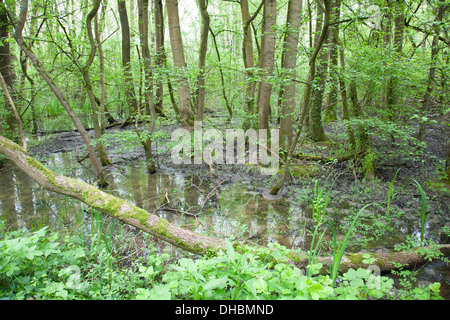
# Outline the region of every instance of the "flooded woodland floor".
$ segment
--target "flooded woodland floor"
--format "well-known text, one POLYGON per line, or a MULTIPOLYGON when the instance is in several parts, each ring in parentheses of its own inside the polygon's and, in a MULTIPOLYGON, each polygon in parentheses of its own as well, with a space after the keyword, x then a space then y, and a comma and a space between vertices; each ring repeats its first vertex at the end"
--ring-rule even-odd
MULTIPOLYGON (((260 168, 254 165, 215 165, 211 169, 207 164, 195 165, 174 165, 171 161, 170 134, 176 127, 172 125, 160 126, 163 135, 153 144, 158 169, 156 174, 148 174, 141 145, 126 146, 116 138, 134 131, 132 126, 122 128, 116 127, 106 130, 111 138, 106 150, 113 165, 105 168, 109 185, 106 191, 129 201, 150 212, 165 218, 172 223, 215 237, 231 237, 263 245, 274 242, 293 249, 309 249, 312 228, 310 203, 314 181, 318 180, 320 188, 327 180, 327 189, 331 190, 326 220, 334 222, 338 232, 338 239, 344 236, 354 216, 363 205, 373 203, 361 216, 356 225, 356 230, 349 247, 349 251, 370 251, 393 249, 395 245, 403 243, 410 237, 416 239, 420 237, 420 194, 412 179, 420 183, 428 196, 424 238, 439 243, 450 243, 449 189, 439 181, 439 174, 444 165, 449 128, 438 123, 428 127, 426 138, 427 147, 419 157, 414 155, 398 141, 394 144, 387 139, 373 138, 375 179, 364 179, 361 163, 353 160, 324 163, 296 159, 291 170, 291 176, 284 186, 279 197, 267 197, 267 192, 278 180, 279 175, 261 175, 260 168), (389 186, 397 171, 390 208, 387 215, 387 201, 389 186)), ((82 203, 48 191, 36 184, 9 162, 0 171, 0 209, 9 229, 32 229, 38 226, 51 225, 57 228, 81 224, 90 210, 82 203)), ((94 184, 89 158, 79 162, 86 154, 86 147, 76 130, 35 136, 29 154, 57 173, 94 184)), ((305 142, 296 150, 303 154, 325 156, 343 156, 339 152, 346 149, 345 129, 331 123, 327 130, 329 139, 322 143, 305 142)), ((441 281, 441 295, 449 300, 450 268, 445 263, 434 262, 421 267, 421 282, 441 281)), ((323 253, 331 250, 331 231, 325 235, 323 253)))

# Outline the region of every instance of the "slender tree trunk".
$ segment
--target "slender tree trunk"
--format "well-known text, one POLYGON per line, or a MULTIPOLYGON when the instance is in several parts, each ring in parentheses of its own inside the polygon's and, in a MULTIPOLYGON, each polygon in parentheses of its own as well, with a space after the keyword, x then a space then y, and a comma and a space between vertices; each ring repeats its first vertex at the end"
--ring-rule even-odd
POLYGON ((253 126, 252 122, 252 118, 255 113, 255 101, 256 83, 253 78, 255 75, 254 69, 255 65, 254 59, 253 46, 252 36, 250 28, 252 22, 256 17, 258 15, 264 4, 265 0, 262 0, 258 8, 250 18, 248 0, 241 0, 241 12, 243 27, 243 38, 242 51, 243 61, 246 72, 246 97, 245 95, 247 110, 247 117, 244 122, 244 129, 246 130, 253 126))
POLYGON ((18 22, 15 27, 14 37, 16 42, 28 57, 35 68, 48 85, 56 97, 68 114, 84 141, 88 150, 88 154, 93 166, 98 182, 101 186, 107 184, 103 176, 102 169, 95 153, 94 147, 91 144, 91 140, 86 130, 77 116, 71 108, 64 95, 46 71, 41 63, 24 41, 22 34, 26 19, 28 7, 28 0, 21 0, 20 11, 18 22))
POLYGON ((226 107, 229 113, 229 116, 232 117, 233 115, 233 111, 228 100, 225 88, 225 79, 224 77, 220 52, 217 44, 216 37, 213 31, 210 26, 210 31, 212 38, 215 50, 217 55, 219 71, 220 73, 222 89, 222 95, 226 105, 226 107))
POLYGON ((139 20, 139 25, 141 48, 143 60, 145 81, 144 92, 145 104, 150 110, 151 119, 148 127, 147 138, 141 138, 141 142, 144 148, 147 168, 150 173, 155 173, 156 171, 155 163, 153 158, 152 145, 152 135, 154 131, 156 118, 155 105, 153 101, 153 95, 151 65, 151 59, 148 39, 149 37, 148 19, 149 15, 149 0, 138 0, 139 20))
POLYGON ((345 60, 344 49, 338 35, 338 29, 335 32, 335 38, 339 46, 340 58, 340 63, 341 67, 338 77, 342 100, 342 104, 343 120, 347 121, 346 128, 348 138, 352 151, 356 152, 356 141, 353 130, 351 126, 348 122, 350 121, 350 117, 348 105, 347 89, 343 75, 345 71, 345 60))
POLYGON ((274 69, 274 61, 276 37, 276 33, 274 29, 276 22, 276 0, 265 0, 264 9, 264 19, 263 40, 261 48, 261 68, 263 73, 261 82, 258 103, 259 109, 258 120, 258 129, 269 129, 270 102, 272 90, 272 86, 270 78, 272 76, 274 69))
POLYGON ((106 95, 107 95, 104 77, 105 72, 104 61, 103 47, 101 37, 105 17, 106 9, 106 4, 102 4, 102 11, 101 20, 98 19, 98 15, 95 16, 94 21, 94 29, 96 45, 98 50, 99 64, 99 80, 101 92, 100 99, 96 101, 101 113, 101 121, 102 131, 104 131, 106 124, 106 118, 109 124, 115 123, 115 120, 107 109, 106 104, 106 95))
MULTIPOLYGON (((162 4, 162 0, 153 0, 154 19, 155 29, 155 43, 156 59, 155 57, 156 71, 161 70, 165 67, 165 63, 164 40, 164 21, 162 4)), ((160 76, 157 77, 155 94, 155 108, 163 111, 163 103, 164 85, 162 80, 160 76)))
POLYGON ((269 193, 272 195, 277 195, 287 179, 292 159, 303 128, 303 124, 306 116, 309 112, 310 96, 312 84, 315 77, 316 63, 316 59, 320 51, 325 40, 329 25, 330 11, 330 5, 329 0, 324 0, 325 14, 324 25, 323 23, 321 34, 316 44, 309 63, 309 68, 308 77, 306 82, 304 95, 303 98, 303 105, 302 112, 298 121, 298 128, 288 153, 286 159, 282 174, 279 180, 271 189, 269 193))
MULTIPOLYGON (((20 64, 23 78, 26 78, 30 85, 30 98, 31 96, 30 103, 31 112, 32 120, 31 118, 32 124, 32 133, 36 134, 38 130, 38 124, 37 119, 36 108, 34 100, 36 96, 35 83, 31 76, 28 73, 28 58, 21 49, 20 54, 20 64)), ((33 39, 38 39, 39 37, 40 30, 45 20, 44 18, 39 28, 37 25, 38 19, 34 19, 30 21, 29 30, 30 34, 35 38, 33 39)), ((33 16, 37 15, 38 4, 33 6, 32 11, 33 16)), ((32 48, 34 40, 30 45, 31 49, 32 48)))
MULTIPOLYGON (((430 62, 430 66, 427 86, 426 91, 424 95, 422 108, 423 112, 427 112, 430 109, 432 100, 431 96, 433 89, 435 85, 436 77, 436 68, 435 63, 438 53, 440 49, 439 46, 440 24, 443 20, 445 12, 449 7, 449 5, 443 3, 438 5, 436 17, 436 26, 434 29, 434 36, 432 41, 430 62)), ((418 136, 419 141, 423 141, 425 136, 426 125, 426 121, 421 121, 418 136)))
MULTIPOLYGON (((327 63, 327 58, 326 45, 328 41, 328 32, 327 32, 322 46, 317 57, 316 70, 316 76, 313 81, 314 82, 312 92, 311 106, 310 111, 309 126, 311 137, 314 141, 324 141, 326 138, 324 131, 322 119, 322 113, 323 95, 325 88, 325 78, 327 63)), ((319 32, 323 23, 324 14, 318 5, 318 11, 316 27, 316 32, 315 45, 317 43, 320 36, 319 32)), ((327 24, 329 24, 328 20, 327 24)))
POLYGON ((209 32, 210 18, 207 9, 207 0, 198 0, 198 4, 201 17, 201 34, 199 56, 199 60, 198 64, 199 72, 197 83, 198 88, 197 97, 197 106, 196 121, 203 121, 203 118, 205 106, 205 97, 206 93, 205 82, 205 75, 206 55, 208 47, 208 38, 209 32))
MULTIPOLYGON (((365 154, 362 160, 365 172, 365 177, 369 179, 375 178, 375 174, 373 164, 370 142, 366 129, 363 124, 359 124, 357 129, 358 133, 358 139, 359 145, 358 150, 364 152, 365 154)), ((355 117, 359 119, 363 119, 363 114, 360 103, 358 99, 357 90, 355 79, 351 79, 349 86, 349 93, 355 117)))
MULTIPOLYGON (((386 0, 385 8, 387 9, 386 14, 385 12, 384 20, 382 24, 383 36, 383 47, 382 51, 386 58, 391 57, 391 42, 392 34, 391 36, 392 30, 392 6, 389 0, 386 0)), ((385 107, 389 107, 389 94, 390 96, 389 87, 389 81, 390 77, 384 71, 384 76, 386 80, 384 81, 383 86, 383 90, 381 98, 382 103, 385 107)))
POLYGON ((337 40, 335 34, 338 34, 339 30, 339 25, 335 22, 339 21, 340 15, 340 10, 341 0, 334 0, 330 2, 331 10, 330 19, 330 23, 336 23, 336 24, 330 27, 329 34, 329 55, 330 65, 329 72, 328 83, 330 87, 325 104, 326 108, 324 112, 324 117, 326 122, 337 120, 336 107, 338 99, 338 88, 339 84, 338 79, 338 47, 337 40))
POLYGON ((295 85, 297 56, 299 33, 301 22, 302 0, 289 0, 286 27, 286 32, 284 36, 284 42, 281 66, 283 73, 287 80, 288 81, 283 81, 283 84, 280 90, 281 108, 281 115, 279 139, 280 139, 280 149, 287 153, 291 144, 294 133, 293 130, 293 115, 295 107, 295 97, 296 87, 295 85))
POLYGON ((30 103, 31 112, 32 120, 31 118, 32 124, 32 134, 36 134, 38 130, 37 116, 36 111, 35 102, 33 101, 36 95, 35 86, 34 80, 29 76, 28 71, 28 65, 27 63, 28 59, 22 50, 20 53, 20 60, 22 73, 24 78, 26 78, 30 85, 30 98, 31 96, 30 103))
POLYGON ((122 62, 125 92, 126 97, 129 109, 128 116, 129 120, 137 111, 138 107, 138 103, 133 82, 133 79, 131 67, 131 43, 130 30, 125 0, 118 0, 118 10, 119 14, 122 33, 122 62))
MULTIPOLYGON (((182 73, 186 67, 180 24, 178 8, 178 0, 166 0, 169 28, 170 40, 172 51, 174 66, 180 70, 180 73, 182 73)), ((178 81, 179 111, 181 127, 188 130, 193 130, 194 122, 194 115, 190 103, 191 101, 190 88, 187 77, 181 74, 181 78, 178 81)))
POLYGON ((10 94, 5 81, 4 78, 0 72, 0 80, 3 90, 12 109, 15 116, 19 131, 22 142, 23 148, 26 152, 27 148, 27 144, 22 125, 21 121, 20 116, 17 110, 10 94))
POLYGON ((105 149, 101 141, 102 133, 102 126, 99 117, 100 112, 98 111, 94 93, 93 90, 89 72, 91 66, 94 60, 96 52, 96 42, 94 38, 92 27, 92 21, 97 15, 100 6, 101 0, 95 0, 92 9, 88 14, 86 18, 86 24, 89 42, 90 42, 91 50, 87 61, 84 67, 81 68, 86 88, 93 113, 92 112, 94 130, 95 134, 97 151, 99 155, 100 160, 103 166, 111 165, 111 163, 108 157, 105 149))
MULTIPOLYGON (((394 45, 393 58, 397 61, 401 61, 403 44, 404 25, 405 27, 404 18, 404 6, 402 0, 395 0, 395 6, 392 7, 394 15, 393 17, 394 23, 394 40, 393 47, 394 45)), ((398 82, 396 77, 390 76, 388 80, 386 95, 386 102, 388 108, 389 120, 393 121, 395 116, 395 112, 398 98, 398 82)))

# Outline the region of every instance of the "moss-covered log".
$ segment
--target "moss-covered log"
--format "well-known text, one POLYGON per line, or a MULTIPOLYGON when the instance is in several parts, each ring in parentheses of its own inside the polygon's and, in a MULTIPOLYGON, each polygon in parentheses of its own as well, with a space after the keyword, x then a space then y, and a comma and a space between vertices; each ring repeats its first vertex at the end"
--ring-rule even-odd
POLYGON ((181 248, 195 253, 204 254, 209 251, 215 251, 225 247, 224 240, 213 238, 195 233, 172 224, 166 220, 150 213, 126 201, 109 194, 81 181, 71 178, 58 175, 48 169, 35 159, 27 155, 24 149, 10 140, 0 136, 0 151, 36 182, 48 190, 77 199, 96 209, 105 214, 109 215, 167 242, 181 248))
MULTIPOLYGON (((344 273, 350 269, 367 268, 374 266, 378 267, 380 272, 388 272, 392 270, 397 270, 401 268, 410 269, 420 266, 436 257, 444 258, 450 256, 450 244, 443 244, 432 247, 424 247, 412 249, 408 251, 379 250, 374 252, 366 253, 348 253, 344 255, 340 265, 339 272, 344 273), (370 256, 365 257, 366 254, 370 256)), ((320 257, 317 262, 324 264, 321 270, 322 273, 328 273, 330 269, 330 264, 333 260, 329 257, 320 257)), ((308 259, 303 259, 295 264, 300 268, 306 268, 308 263, 308 259)))
MULTIPOLYGON (((194 253, 203 254, 226 248, 224 240, 201 235, 177 226, 130 203, 100 190, 84 182, 71 178, 58 175, 48 169, 35 159, 27 155, 24 149, 12 141, 0 136, 0 151, 36 182, 48 190, 77 199, 102 212, 176 246, 194 253)), ((387 251, 370 253, 371 258, 376 259, 369 264, 378 266, 381 272, 397 269, 396 263, 408 268, 423 264, 426 260, 423 249, 432 249, 422 247, 420 251, 402 252, 387 251)), ((364 260, 363 253, 345 254, 341 263, 340 272, 344 272, 351 268, 355 269, 370 267, 364 260)), ((298 267, 303 268, 307 266, 307 260, 302 257, 289 257, 298 267)), ((450 244, 435 247, 445 256, 449 256, 450 252, 450 244)), ((330 258, 322 257, 317 261, 323 263, 323 271, 327 272, 329 268, 330 258)), ((252 250, 252 245, 247 246, 239 244, 237 250, 252 250)))
POLYGON ((361 150, 361 151, 351 154, 343 156, 334 156, 329 157, 319 156, 307 155, 299 154, 294 157, 297 159, 315 161, 323 163, 326 163, 334 161, 339 162, 343 162, 357 157, 364 154, 366 150, 361 150))

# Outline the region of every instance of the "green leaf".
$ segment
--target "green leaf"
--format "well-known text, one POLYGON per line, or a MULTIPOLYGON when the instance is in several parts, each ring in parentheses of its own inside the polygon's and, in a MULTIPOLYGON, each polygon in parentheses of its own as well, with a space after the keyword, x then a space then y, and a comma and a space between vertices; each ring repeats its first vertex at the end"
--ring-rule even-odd
POLYGON ((203 290, 208 291, 218 288, 225 288, 227 285, 228 280, 229 280, 227 275, 224 276, 220 278, 214 279, 210 281, 205 285, 203 286, 203 290))

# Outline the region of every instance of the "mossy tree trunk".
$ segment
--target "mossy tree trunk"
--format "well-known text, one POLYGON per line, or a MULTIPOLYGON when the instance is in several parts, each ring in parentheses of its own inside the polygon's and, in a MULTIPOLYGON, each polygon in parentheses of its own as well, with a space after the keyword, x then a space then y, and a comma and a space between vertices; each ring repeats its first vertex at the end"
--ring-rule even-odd
MULTIPOLYGON (((225 248, 225 240, 198 234, 189 230, 179 227, 128 202, 96 188, 84 182, 68 177, 58 175, 48 169, 33 158, 27 155, 26 151, 21 147, 7 138, 0 136, 0 151, 21 170, 37 183, 46 189, 81 201, 101 212, 185 250, 202 255, 216 252, 225 248)), ((398 268, 397 264, 401 264, 405 268, 412 267, 422 264, 427 261, 424 255, 416 250, 397 252, 390 251, 369 253, 376 260, 371 264, 378 266, 381 272, 398 268)), ((340 268, 340 272, 344 272, 350 268, 365 268, 369 266, 363 262, 363 253, 344 254, 340 268)), ((307 267, 308 260, 304 253, 302 256, 289 256, 288 258, 296 262, 297 267, 307 267)), ((420 248, 428 250, 439 250, 445 256, 450 255, 450 244, 439 245, 434 248, 428 247, 420 248)), ((331 257, 321 257, 318 261, 324 264, 323 272, 327 272, 331 257)), ((236 250, 253 250, 251 246, 239 246, 236 250)), ((431 256, 438 256, 436 253, 431 256)))
POLYGON ((214 251, 225 247, 223 240, 209 237, 195 233, 172 224, 166 220, 150 213, 126 201, 109 194, 81 181, 67 177, 58 175, 46 168, 39 162, 26 154, 25 150, 12 141, 0 136, 0 152, 13 162, 37 183, 46 189, 81 201, 105 214, 106 214, 135 227, 156 237, 188 251, 201 254, 205 254, 209 251, 214 251))
MULTIPOLYGON (((14 90, 16 77, 12 63, 12 57, 10 47, 10 43, 8 40, 10 26, 7 13, 4 9, 5 4, 0 0, 0 71, 8 88, 14 96, 13 91, 14 90)), ((17 142, 20 139, 18 130, 17 121, 12 108, 5 98, 4 110, 3 107, 0 114, 0 133, 12 139, 17 142)))

